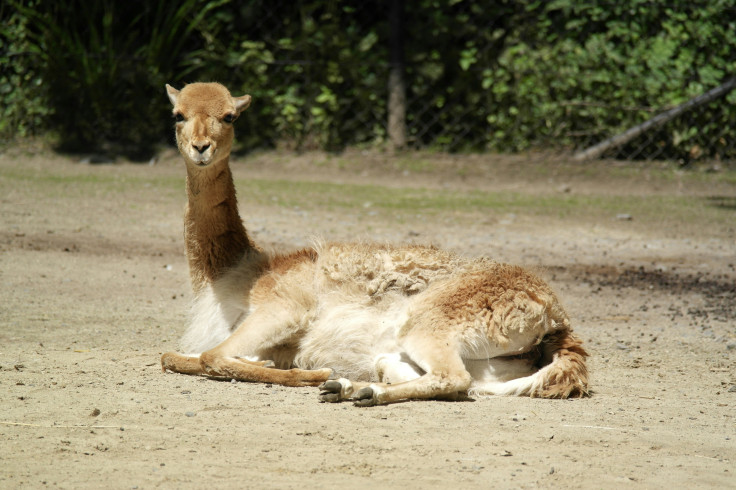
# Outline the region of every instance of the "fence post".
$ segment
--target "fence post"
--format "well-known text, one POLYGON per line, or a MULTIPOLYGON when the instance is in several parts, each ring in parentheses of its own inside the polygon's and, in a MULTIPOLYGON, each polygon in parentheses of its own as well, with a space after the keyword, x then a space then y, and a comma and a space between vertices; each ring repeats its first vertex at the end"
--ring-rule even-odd
POLYGON ((389 14, 390 44, 390 69, 388 83, 389 98, 388 103, 388 134, 393 151, 404 149, 407 141, 406 132, 406 92, 404 76, 405 68, 404 53, 403 24, 404 0, 392 0, 389 14))

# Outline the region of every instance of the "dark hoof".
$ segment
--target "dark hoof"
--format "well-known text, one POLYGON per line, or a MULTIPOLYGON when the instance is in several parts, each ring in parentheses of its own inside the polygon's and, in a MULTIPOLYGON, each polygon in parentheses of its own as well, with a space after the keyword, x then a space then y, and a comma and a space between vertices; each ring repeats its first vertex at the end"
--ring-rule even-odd
POLYGON ((340 395, 336 393, 331 393, 327 392, 329 393, 321 393, 319 397, 320 402, 331 403, 337 403, 341 401, 340 395))
POLYGON ((329 380, 318 386, 321 391, 320 396, 320 401, 330 403, 335 403, 341 401, 342 384, 335 380, 329 380))
POLYGON ((319 389, 326 392, 336 393, 340 393, 342 389, 342 385, 339 381, 335 380, 329 380, 322 383, 319 387, 319 389))
POLYGON ((376 401, 374 398, 374 390, 370 387, 365 387, 358 391, 354 405, 360 407, 368 407, 376 405, 376 401))

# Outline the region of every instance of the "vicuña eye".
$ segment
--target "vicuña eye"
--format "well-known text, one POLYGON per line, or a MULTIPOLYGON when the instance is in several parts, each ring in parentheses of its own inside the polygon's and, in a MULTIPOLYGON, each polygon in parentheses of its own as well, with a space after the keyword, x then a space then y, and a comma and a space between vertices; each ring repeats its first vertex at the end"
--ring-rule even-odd
POLYGON ((226 123, 232 123, 236 118, 237 117, 232 114, 226 114, 228 115, 224 116, 223 121, 226 123))
POLYGON ((176 122, 182 122, 185 120, 184 116, 180 113, 176 113, 174 116, 176 122))

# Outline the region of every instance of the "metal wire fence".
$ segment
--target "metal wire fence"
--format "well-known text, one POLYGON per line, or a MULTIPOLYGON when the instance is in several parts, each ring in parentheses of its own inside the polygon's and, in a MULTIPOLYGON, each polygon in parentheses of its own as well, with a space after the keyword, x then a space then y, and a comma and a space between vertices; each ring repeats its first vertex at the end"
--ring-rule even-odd
MULTIPOLYGON (((404 5, 398 40, 392 34, 392 5, 400 2, 333 3, 272 1, 261 6, 257 23, 248 27, 248 39, 268 54, 258 69, 276 84, 259 91, 271 113, 258 116, 274 118, 279 138, 290 137, 297 146, 312 145, 333 146, 386 144, 392 137, 388 122, 391 109, 389 80, 394 69, 403 77, 405 146, 453 151, 515 151, 533 148, 580 151, 643 123, 729 81, 736 73, 736 8, 725 2, 629 2, 627 7, 611 2, 536 2, 449 2, 410 2, 404 5), (301 37, 292 36, 294 24, 299 24, 301 37)), ((677 159, 684 162, 700 158, 731 160, 736 156, 736 92, 726 91, 716 98, 697 105, 604 150, 599 156, 627 159, 677 159)), ((243 89, 249 90, 247 73, 243 73, 243 89)))
POLYGON ((236 93, 250 93, 255 101, 243 118, 243 143, 250 148, 259 145, 333 149, 355 146, 426 148, 454 152, 477 151, 516 152, 535 148, 614 158, 736 161, 736 37, 736 7, 731 0, 632 0, 625 2, 606 0, 497 0, 482 2, 467 0, 379 0, 356 2, 345 0, 160 0, 42 2, 16 0, 0 8, 0 94, 5 102, 0 112, 0 136, 14 132, 13 124, 29 130, 46 125, 84 148, 106 138, 123 147, 151 146, 151 118, 167 135, 169 106, 160 91, 164 83, 180 84, 201 80, 219 80, 236 93), (150 113, 139 111, 146 103, 150 113))

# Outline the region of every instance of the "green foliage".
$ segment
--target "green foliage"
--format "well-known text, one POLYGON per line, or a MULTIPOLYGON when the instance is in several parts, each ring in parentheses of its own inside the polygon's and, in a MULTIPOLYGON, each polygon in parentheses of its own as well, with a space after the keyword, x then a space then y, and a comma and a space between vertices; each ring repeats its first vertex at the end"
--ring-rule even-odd
MULTIPOLYGON (((388 59, 388 14, 385 2, 252 0, 248 2, 194 0, 150 2, 15 0, 0 8, 0 93, 3 98, 0 137, 23 136, 45 130, 55 131, 63 149, 147 154, 164 137, 171 134, 168 102, 163 91, 164 82, 179 86, 197 80, 220 80, 237 95, 250 92, 255 101, 238 124, 241 143, 247 147, 284 144, 290 147, 336 149, 355 144, 381 144, 386 139, 388 59)), ((405 45, 409 140, 413 146, 459 151, 474 150, 517 151, 532 147, 579 147, 602 140, 723 83, 736 72, 736 9, 729 0, 693 0, 686 4, 658 1, 495 0, 490 6, 468 0, 420 0, 406 3, 405 45)), ((698 147, 710 156, 735 157, 736 92, 727 97, 677 119, 652 136, 651 146, 669 156, 686 155, 698 147)), ((635 154, 642 141, 635 141, 622 154, 635 154)))
POLYGON ((243 118, 245 127, 239 139, 249 146, 282 143, 295 148, 315 147, 337 149, 349 144, 383 139, 384 128, 365 123, 374 113, 385 114, 385 90, 387 49, 378 30, 385 19, 375 14, 370 5, 351 6, 351 2, 310 1, 275 3, 271 1, 256 0, 243 5, 232 3, 217 10, 207 28, 205 38, 212 40, 202 60, 202 69, 195 72, 199 79, 216 79, 238 93, 250 93, 254 98, 254 103, 243 118))
POLYGON ((0 140, 8 141, 17 138, 25 138, 41 132, 46 128, 46 119, 50 111, 43 96, 41 88, 43 80, 40 75, 41 67, 29 54, 31 44, 28 38, 28 18, 15 11, 11 11, 8 5, 0 7, 0 19, 4 20, 0 26, 0 95, 2 102, 0 106, 0 140))
MULTIPOLYGON (((426 118, 418 123, 413 133, 426 144, 438 144, 443 148, 462 149, 456 141, 469 141, 473 147, 516 152, 533 146, 576 147, 596 142, 649 119, 657 112, 677 105, 718 85, 736 74, 736 10, 730 2, 700 0, 681 5, 643 0, 624 2, 560 0, 545 2, 531 1, 497 2, 493 9, 481 9, 467 2, 458 2, 458 13, 449 8, 428 11, 441 6, 441 2, 427 0, 422 3, 431 19, 414 17, 414 31, 424 24, 433 26, 420 45, 408 48, 413 58, 412 92, 428 106, 442 107, 437 130, 453 144, 444 145, 434 130, 422 130, 430 125, 426 118), (445 61, 457 59, 456 67, 445 61)), ((685 154, 696 145, 717 152, 712 139, 736 122, 736 107, 719 101, 707 111, 687 114, 656 135, 652 146, 669 148, 669 155, 685 154)), ((634 148, 624 148, 623 155, 630 155, 634 148)))
MULTIPOLYGON (((578 147, 596 142, 651 118, 657 112, 677 105, 735 76, 736 10, 730 3, 698 1, 681 6, 643 0, 622 3, 564 0, 552 2, 495 2, 494 8, 481 8, 473 2, 456 2, 449 7, 438 1, 428 0, 413 8, 408 31, 426 33, 419 39, 411 39, 406 49, 412 58, 408 75, 414 107, 437 109, 409 113, 410 131, 417 144, 456 150, 484 148, 503 151, 519 151, 533 146, 578 147)), ((685 155, 694 148, 708 149, 710 156, 733 157, 732 138, 722 136, 736 123, 736 109, 725 99, 710 105, 707 109, 686 114, 656 134, 649 145, 669 156, 685 155), (719 134, 721 143, 713 145, 719 134)), ((624 157, 635 153, 635 147, 621 149, 624 157)))
MULTIPOLYGON (((159 142, 164 128, 162 116, 167 103, 163 89, 164 81, 175 80, 193 67, 180 55, 196 53, 198 46, 192 42, 192 34, 209 11, 220 3, 211 2, 203 10, 196 0, 181 2, 116 2, 112 0, 93 2, 71 0, 66 2, 11 2, 15 12, 12 16, 22 18, 26 36, 24 45, 31 69, 30 74, 37 74, 41 86, 49 128, 58 133, 59 149, 71 151, 98 152, 114 151, 133 158, 150 156, 153 145, 159 142)), ((19 112, 23 101, 19 99, 12 110, 19 112)))

